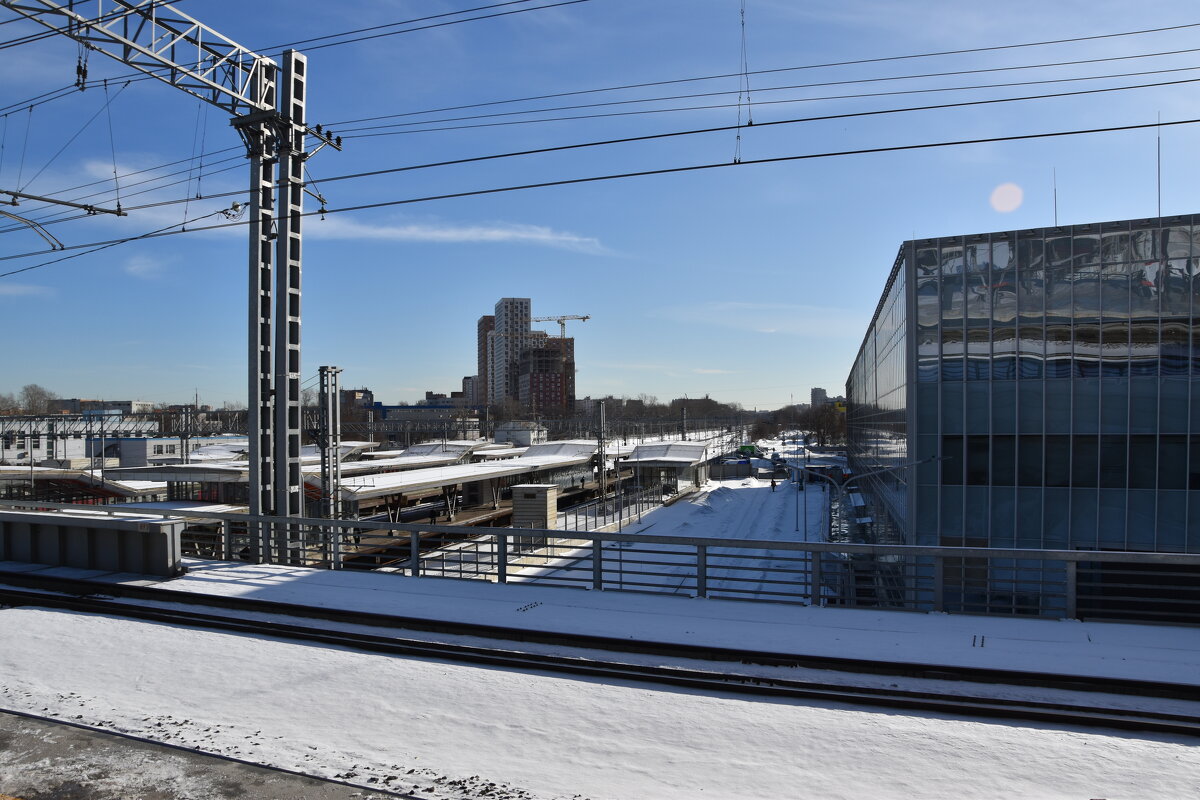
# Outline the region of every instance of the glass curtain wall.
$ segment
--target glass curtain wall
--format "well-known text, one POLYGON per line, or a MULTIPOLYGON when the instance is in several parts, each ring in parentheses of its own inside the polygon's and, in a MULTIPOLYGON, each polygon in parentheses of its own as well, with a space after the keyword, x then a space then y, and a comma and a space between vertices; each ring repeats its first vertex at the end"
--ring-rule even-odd
POLYGON ((878 516, 881 511, 884 517, 873 521, 870 531, 872 540, 897 542, 903 539, 908 512, 908 485, 903 465, 909 462, 907 424, 908 317, 906 294, 908 281, 906 260, 902 251, 893 269, 887 288, 865 337, 847 384, 847 417, 848 455, 853 473, 867 476, 859 481, 859 488, 867 488, 878 516))
MULTIPOLYGON (((858 482, 910 543, 927 545, 1200 553, 1200 296, 1200 214, 909 241, 903 244, 847 382, 849 455, 855 473, 884 472, 858 482), (892 469, 914 460, 924 462, 911 469, 892 469)), ((944 580, 946 607, 989 612, 1052 613, 1061 606, 1065 578, 1024 564, 964 559, 944 580)), ((1088 580, 1105 580, 1098 569, 1088 580)))
MULTIPOLYGON (((1193 322, 1200 309, 1200 218, 1173 217, 906 242, 899 261, 913 285, 914 428, 906 432, 915 460, 940 455, 940 460, 917 467, 913 507, 915 543, 941 545, 1200 552, 1200 396, 1193 388, 1200 379, 1200 327, 1193 322)), ((881 411, 881 386, 872 387, 866 366, 884 367, 878 343, 882 317, 879 313, 851 375, 851 397, 881 411)), ((860 408, 853 452, 863 466, 881 462, 871 443, 882 428, 866 424, 873 416, 860 408)), ((893 279, 882 309, 900 280, 893 279)))

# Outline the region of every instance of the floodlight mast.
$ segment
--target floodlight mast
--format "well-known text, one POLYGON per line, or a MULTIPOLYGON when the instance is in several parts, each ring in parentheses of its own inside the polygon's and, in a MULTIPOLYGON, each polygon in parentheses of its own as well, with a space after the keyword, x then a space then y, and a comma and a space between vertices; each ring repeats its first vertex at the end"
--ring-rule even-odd
MULTIPOLYGON (((88 5, 95 13, 83 15, 70 4, 46 0, 0 0, 0 5, 232 114, 231 123, 245 142, 250 165, 248 327, 249 514, 301 516, 300 421, 301 228, 305 152, 306 60, 298 51, 284 51, 281 81, 278 64, 241 46, 184 13, 157 0, 99 0, 88 5), (284 190, 276 213, 276 184, 284 190)), ((262 526, 256 533, 260 560, 272 560, 271 532, 262 526)), ((341 150, 340 140, 318 130, 319 149, 327 144, 341 150)))

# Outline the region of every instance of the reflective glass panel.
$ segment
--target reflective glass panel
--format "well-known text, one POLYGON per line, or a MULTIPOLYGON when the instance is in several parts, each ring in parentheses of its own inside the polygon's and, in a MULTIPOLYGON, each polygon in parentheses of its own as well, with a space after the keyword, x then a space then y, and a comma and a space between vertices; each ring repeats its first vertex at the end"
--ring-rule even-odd
POLYGON ((1083 234, 1074 237, 1073 252, 1073 262, 1076 268, 1100 265, 1100 238, 1098 234, 1083 234))
POLYGON ((1102 236, 1101 259, 1102 263, 1120 263, 1128 260, 1130 239, 1129 232, 1120 232, 1106 233, 1102 236))

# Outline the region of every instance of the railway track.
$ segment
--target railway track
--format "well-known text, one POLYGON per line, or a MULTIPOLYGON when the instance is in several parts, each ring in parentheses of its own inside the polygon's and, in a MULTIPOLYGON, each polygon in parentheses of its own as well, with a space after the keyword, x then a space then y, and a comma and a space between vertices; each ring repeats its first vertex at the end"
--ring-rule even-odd
MULTIPOLYGON (((726 671, 632 664, 613 659, 525 652, 516 649, 427 641, 399 636, 406 626, 393 623, 391 635, 328 629, 300 622, 315 617, 362 624, 363 615, 233 598, 190 595, 178 592, 107 584, 79 586, 90 582, 64 581, 75 589, 65 591, 62 579, 24 577, 25 588, 14 587, 5 575, 0 590, 0 605, 53 608, 334 646, 391 656, 454 661, 516 670, 545 672, 686 688, 700 691, 758 695, 774 698, 878 706, 923 712, 1029 720, 1048 723, 1200 736, 1200 719, 1192 715, 1079 706, 1068 704, 887 688, 867 687, 761 677, 726 671), (287 614, 288 622, 218 613, 232 611, 255 614, 287 614), (279 611, 278 607, 319 612, 309 615, 279 611), (131 590, 141 598, 115 597, 131 590)), ((1199 700, 1200 693, 1186 686, 1088 678, 1068 678, 1046 674, 1038 685, 1106 693, 1133 693, 1199 700)), ((663 645, 638 647, 619 639, 626 651, 652 652, 684 658, 701 658, 696 652, 712 653, 712 649, 663 645)), ((545 634, 523 638, 547 643, 596 648, 582 642, 594 637, 545 634)), ((442 623, 437 628, 444 633, 479 636, 481 626, 442 623)), ((924 668, 923 678, 958 679, 957 668, 924 668)), ((742 653, 741 662, 779 663, 780 654, 742 653)), ((1020 681, 995 679, 989 682, 1033 684, 1039 673, 1004 673, 992 670, 986 672, 1020 677, 1020 681)), ((802 659, 786 657, 798 665, 813 666, 802 659)), ((965 679, 982 682, 977 673, 965 679)))

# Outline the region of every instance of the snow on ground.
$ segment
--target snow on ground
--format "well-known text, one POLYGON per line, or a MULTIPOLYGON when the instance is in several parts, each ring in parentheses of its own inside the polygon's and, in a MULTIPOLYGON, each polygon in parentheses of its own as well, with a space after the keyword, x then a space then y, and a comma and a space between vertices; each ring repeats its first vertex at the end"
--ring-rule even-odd
POLYGON ((69 719, 322 775, 377 782, 424 797, 481 797, 487 783, 504 784, 542 798, 777 798, 781 797, 957 799, 967 797, 1076 798, 1193 797, 1200 793, 1200 751, 1185 737, 1120 734, 868 709, 828 703, 773 701, 364 654, 325 647, 30 608, 0 610, 0 701, 8 708, 69 719))
MULTIPOLYGON (((1200 796, 1200 750, 1193 739, 904 712, 828 703, 781 701, 358 653, 328 647, 33 608, 0 609, 0 705, 331 777, 381 785, 431 798, 518 797, 523 790, 538 798, 882 798, 1179 798, 1200 796)), ((171 589, 506 626, 783 652, 1123 677, 1200 685, 1200 630, 1187 628, 839 609, 485 582, 193 561, 190 574, 165 585, 171 589), (987 648, 973 646, 976 635, 987 635, 987 648)), ((654 534, 762 539, 795 537, 796 490, 753 481, 728 481, 644 518, 639 529, 654 534)), ((864 685, 910 685, 905 680, 863 676, 864 685)), ((816 670, 793 670, 786 677, 820 680, 816 670)), ((626 656, 631 662, 664 663, 652 656, 626 656)), ((825 509, 817 501, 808 513, 819 520, 825 509)))

